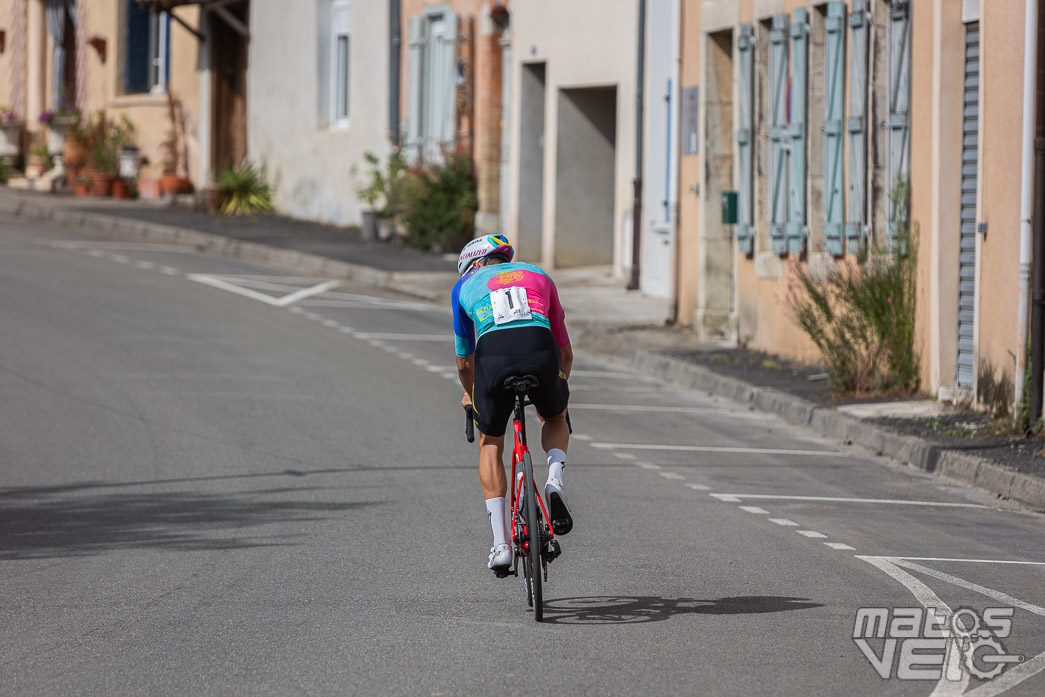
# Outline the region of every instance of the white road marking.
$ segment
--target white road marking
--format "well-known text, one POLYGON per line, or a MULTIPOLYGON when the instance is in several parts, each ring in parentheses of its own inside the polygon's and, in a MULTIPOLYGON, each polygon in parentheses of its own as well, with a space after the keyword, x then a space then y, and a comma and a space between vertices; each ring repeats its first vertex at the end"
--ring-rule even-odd
POLYGON ((682 480, 685 478, 684 475, 672 472, 658 472, 659 475, 667 479, 676 480, 682 480))
POLYGON ((580 434, 574 434, 570 437, 575 440, 583 441, 587 442, 588 441, 592 441, 592 437, 588 435, 580 434))
POLYGON ((916 561, 955 562, 1019 565, 1026 565, 1045 566, 1045 562, 1010 560, 982 559, 956 558, 906 557, 881 557, 892 560, 916 561))
POLYGON ((785 518, 770 518, 769 520, 774 523, 781 526, 790 527, 797 527, 798 523, 785 518))
POLYGON ((730 495, 726 494, 720 494, 712 493, 708 495, 715 498, 721 502, 730 503, 740 503, 741 499, 735 496, 730 495))
POLYGON ((279 299, 278 306, 285 307, 312 296, 324 293, 331 289, 340 285, 340 281, 333 280, 310 287, 301 289, 279 299))
POLYGON ((985 509, 989 506, 979 504, 904 500, 861 498, 832 497, 807 496, 748 494, 731 493, 723 495, 741 499, 785 500, 833 502, 846 503, 859 503, 893 505, 904 505, 938 507, 952 507, 985 509))
POLYGON ((997 591, 963 579, 912 562, 908 560, 893 558, 894 563, 914 571, 925 574, 991 598, 1001 603, 1020 608, 1041 616, 1045 616, 1045 608, 1037 605, 1022 601, 1001 591, 997 591))
MULTIPOLYGON (((569 407, 579 409, 630 412, 656 412, 702 414, 717 414, 727 416, 742 416, 752 413, 731 410, 723 408, 717 408, 682 406, 640 405, 584 403, 571 403, 569 407)), ((764 418, 764 415, 754 414, 759 418, 764 418)))
POLYGON ((452 343, 449 333, 445 334, 419 334, 397 333, 360 333, 360 337, 394 341, 427 341, 452 343))
POLYGON ((762 508, 754 506, 740 506, 739 508, 749 513, 761 515, 767 515, 770 513, 768 511, 762 508))
POLYGON ((295 306, 288 308, 290 312, 297 314, 304 314, 305 310, 302 308, 298 306, 295 306))
POLYGON ((127 263, 131 261, 131 259, 123 255, 118 254, 110 255, 110 259, 115 262, 120 263, 127 263))
POLYGON ((619 459, 626 460, 635 460, 636 456, 630 453, 616 452, 610 453, 615 457, 619 459))
POLYGON ((395 302, 373 302, 369 303, 356 301, 346 301, 324 299, 310 299, 302 303, 310 307, 323 308, 354 309, 385 310, 402 311, 430 311, 429 307, 424 305, 411 303, 395 302))
POLYGON ((307 312, 303 314, 305 318, 318 321, 323 319, 323 316, 317 313, 311 312, 307 312))
POLYGON ((327 327, 335 328, 339 326, 339 322, 331 319, 326 319, 328 320, 323 320, 322 324, 327 327))
POLYGON ((145 260, 139 260, 135 262, 135 266, 139 268, 150 270, 155 268, 155 263, 145 260))
POLYGON ((161 273, 168 275, 175 276, 180 273, 178 269, 174 267, 164 265, 160 267, 161 273))
POLYGON ((88 255, 93 257, 98 258, 105 256, 106 254, 105 252, 97 249, 92 249, 87 251, 88 255))
POLYGON ((187 279, 240 295, 277 307, 287 307, 300 300, 325 291, 340 284, 340 281, 330 281, 296 291, 288 295, 277 298, 227 281, 222 278, 201 274, 188 274, 187 279))
MULTIPOLYGON (((340 332, 347 334, 356 334, 355 330, 351 327, 345 326, 341 326, 339 329, 340 332)), ((292 310, 297 308, 291 308, 292 310)))
POLYGON ((645 381, 650 378, 631 373, 615 371, 581 370, 571 370, 571 378, 575 376, 580 377, 598 377, 624 379, 637 379, 645 381))
POLYGON ((650 470, 659 470, 662 468, 658 465, 646 462, 635 462, 634 464, 639 467, 643 469, 650 470))
POLYGON ((825 538, 828 536, 817 531, 809 530, 797 530, 798 534, 811 538, 825 538))
POLYGON ((687 483, 686 487, 687 486, 692 489, 699 491, 707 491, 711 488, 707 485, 691 483, 687 483))
POLYGON ((839 542, 825 542, 824 544, 832 549, 848 551, 853 551, 855 547, 839 542))
POLYGON ((840 452, 811 450, 767 449, 736 447, 681 445, 622 443, 592 443, 593 447, 604 449, 630 449, 672 451, 729 453, 790 455, 815 456, 850 457, 848 453, 840 452))

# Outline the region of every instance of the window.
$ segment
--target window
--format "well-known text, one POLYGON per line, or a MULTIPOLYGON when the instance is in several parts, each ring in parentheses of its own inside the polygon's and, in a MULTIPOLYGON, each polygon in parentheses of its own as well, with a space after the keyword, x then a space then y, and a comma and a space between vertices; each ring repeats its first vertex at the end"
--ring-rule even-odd
POLYGON ((443 147, 453 145, 456 137, 456 97, 459 79, 457 56, 458 16, 451 12, 448 2, 440 5, 426 7, 424 15, 409 19, 409 35, 406 146, 410 157, 436 161, 440 160, 443 147))
POLYGON ((332 58, 330 98, 331 108, 330 125, 337 127, 347 127, 349 122, 350 105, 350 4, 345 0, 336 0, 332 6, 332 19, 331 54, 332 58))
POLYGON ((141 8, 135 0, 126 0, 125 7, 123 72, 124 76, 124 92, 129 94, 150 92, 161 95, 166 92, 169 73, 169 49, 170 19, 168 14, 141 8))

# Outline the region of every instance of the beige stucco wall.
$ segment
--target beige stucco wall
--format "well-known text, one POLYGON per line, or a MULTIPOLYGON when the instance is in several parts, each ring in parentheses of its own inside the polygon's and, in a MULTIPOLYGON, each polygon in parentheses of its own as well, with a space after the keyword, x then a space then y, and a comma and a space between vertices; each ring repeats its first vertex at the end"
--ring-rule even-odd
MULTIPOLYGON (((701 190, 704 144, 702 127, 698 136, 700 143, 697 154, 685 155, 680 154, 678 186, 679 218, 677 229, 677 318, 680 323, 689 324, 697 308, 700 245, 699 240, 700 225, 698 221, 702 210, 701 190), (696 183, 698 191, 694 192, 689 188, 696 183)), ((701 0, 684 0, 681 4, 682 44, 680 74, 681 89, 701 85, 704 50, 686 50, 687 41, 699 36, 699 45, 705 43, 701 30, 701 0)), ((706 101, 707 95, 702 93, 699 98, 706 101)))
MULTIPOLYGON (((637 4, 628 0, 530 0, 513 4, 511 38, 512 46, 512 95, 520 94, 522 62, 546 61, 543 197, 543 234, 540 261, 545 266, 553 265, 556 233, 556 206, 571 205, 569 200, 556 200, 557 186, 556 178, 559 94, 561 89, 603 86, 617 86, 614 192, 613 268, 619 277, 624 278, 631 263, 630 213, 633 199, 632 182, 635 172, 635 90, 637 23, 637 4)), ((520 147, 519 99, 513 99, 510 119, 512 172, 509 186, 508 235, 515 235, 520 207, 527 204, 519 201, 518 163, 520 147)))
POLYGON ((389 37, 387 8, 376 8, 367 2, 351 2, 349 126, 341 128, 320 124, 326 122, 319 113, 319 89, 330 89, 319 84, 317 31, 331 24, 317 18, 317 3, 289 0, 252 3, 248 82, 248 156, 267 165, 269 177, 276 187, 275 204, 279 210, 295 217, 345 225, 360 224, 362 207, 354 188, 363 176, 363 153, 370 150, 384 159, 388 151, 389 37), (352 167, 360 167, 360 173, 354 177, 352 167))
POLYGON ((1004 371, 1011 379, 1014 373, 1014 356, 1023 349, 1017 345, 1018 265, 1019 256, 1022 137, 1022 98, 1024 31, 1024 6, 1022 2, 985 2, 981 2, 981 116, 980 171, 981 201, 978 219, 989 223, 988 236, 980 241, 979 265, 980 269, 978 327, 978 371, 1004 371))

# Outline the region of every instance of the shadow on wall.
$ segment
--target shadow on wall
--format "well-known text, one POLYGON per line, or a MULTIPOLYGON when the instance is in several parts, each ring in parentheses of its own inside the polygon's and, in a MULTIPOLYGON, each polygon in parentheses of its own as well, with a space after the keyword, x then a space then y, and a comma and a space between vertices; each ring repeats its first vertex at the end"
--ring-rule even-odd
POLYGON ((90 484, 62 487, 0 490, 0 561, 9 560, 78 557, 126 549, 161 549, 177 551, 223 550, 296 544, 293 535, 287 534, 285 525, 325 519, 332 515, 381 504, 377 502, 337 502, 310 500, 309 493, 321 487, 299 487, 212 494, 196 492, 100 493, 93 490, 110 488, 105 485, 90 484), (274 525, 269 534, 255 528, 274 525))
POLYGON ((1014 399, 1014 387, 1011 377, 1004 369, 998 369, 989 361, 980 361, 978 370, 977 383, 977 392, 979 401, 988 408, 990 414, 997 418, 1008 416, 1014 399))
POLYGON ((628 624, 663 621, 679 615, 694 614, 732 615, 772 613, 817 608, 823 605, 803 598, 772 596, 751 596, 729 597, 712 600, 689 598, 665 598, 657 596, 597 596, 545 600, 545 623, 558 624, 628 624))

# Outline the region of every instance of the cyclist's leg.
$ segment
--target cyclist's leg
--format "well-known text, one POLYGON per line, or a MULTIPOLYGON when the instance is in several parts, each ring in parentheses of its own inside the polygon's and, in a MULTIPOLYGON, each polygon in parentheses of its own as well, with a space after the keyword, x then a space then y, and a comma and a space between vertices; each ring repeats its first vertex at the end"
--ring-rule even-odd
POLYGON ((479 471, 480 481, 485 498, 505 497, 507 490, 507 483, 503 459, 504 443, 504 436, 495 437, 479 432, 480 451, 479 458, 479 471))

